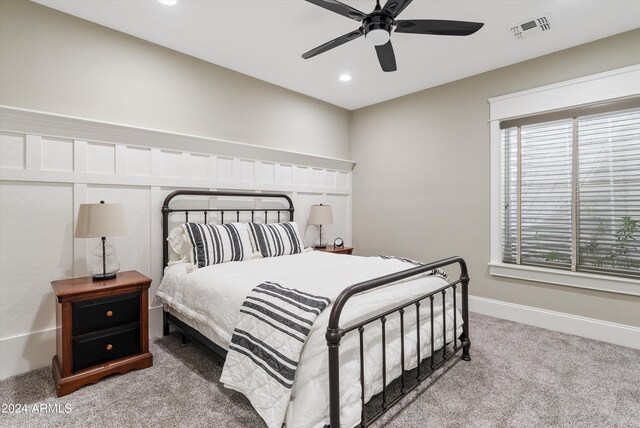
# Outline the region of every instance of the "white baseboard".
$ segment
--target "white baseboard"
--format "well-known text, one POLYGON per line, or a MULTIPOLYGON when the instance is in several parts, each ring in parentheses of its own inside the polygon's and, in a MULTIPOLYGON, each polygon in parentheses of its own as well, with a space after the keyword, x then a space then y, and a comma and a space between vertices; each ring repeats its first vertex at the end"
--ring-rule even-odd
MULTIPOLYGON (((26 372, 50 365, 52 359, 56 352, 56 328, 47 330, 3 339, 0 340, 0 380, 22 373, 26 372)), ((149 308, 149 335, 150 339, 156 338, 162 336, 162 306, 149 308)))
POLYGON ((162 306, 157 306, 149 308, 149 335, 150 339, 158 338, 163 336, 163 315, 162 306))
POLYGON ((4 379, 15 375, 49 365, 55 352, 56 346, 56 329, 54 328, 48 330, 7 338, 0 340, 0 379, 4 379))
POLYGON ((475 296, 469 296, 469 310, 473 312, 561 332, 633 348, 640 349, 640 328, 632 326, 547 310, 475 296))

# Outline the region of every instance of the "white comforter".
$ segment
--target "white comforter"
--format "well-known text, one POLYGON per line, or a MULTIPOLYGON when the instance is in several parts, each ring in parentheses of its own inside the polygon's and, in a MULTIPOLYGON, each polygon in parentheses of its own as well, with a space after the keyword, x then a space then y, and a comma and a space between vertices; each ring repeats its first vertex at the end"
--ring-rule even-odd
MULTIPOLYGON (((257 285, 265 281, 287 284, 300 290, 334 299, 347 286, 363 281, 414 267, 400 260, 338 255, 321 252, 308 252, 295 255, 226 263, 199 269, 191 273, 187 272, 187 263, 168 267, 157 294, 171 310, 197 325, 209 327, 202 333, 227 350, 238 319, 239 308, 250 291, 257 285)), ((302 352, 285 421, 288 427, 321 427, 328 423, 329 407, 327 350, 324 336, 331 308, 331 304, 317 319, 302 352)), ((341 326, 345 327, 447 284, 441 277, 422 276, 358 295, 349 300, 342 313, 341 326)), ((344 427, 352 427, 360 422, 360 395, 359 343, 357 331, 344 336, 340 346, 341 422, 344 427)), ((380 322, 375 322, 365 327, 365 401, 382 390, 380 322)), ((399 315, 389 315, 386 325, 387 354, 387 383, 398 377, 401 370, 400 352, 399 315)), ((412 307, 405 310, 405 370, 416 367, 416 310, 412 307)), ((429 299, 420 306, 421 324, 421 357, 430 356, 429 299)), ((457 330, 454 336, 452 292, 446 294, 446 341, 450 342, 462 332, 462 316, 457 314, 457 330)), ((439 294, 434 300, 434 349, 441 348, 443 343, 442 312, 442 298, 439 294)))

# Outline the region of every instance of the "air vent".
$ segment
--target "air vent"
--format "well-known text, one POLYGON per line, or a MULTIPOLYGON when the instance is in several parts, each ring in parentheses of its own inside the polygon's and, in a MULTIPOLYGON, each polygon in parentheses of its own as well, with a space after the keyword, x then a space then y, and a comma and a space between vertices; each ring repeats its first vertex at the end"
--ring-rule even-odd
POLYGON ((510 28, 510 30, 514 38, 518 39, 522 39, 537 33, 549 31, 551 28, 551 20, 548 14, 546 15, 532 20, 523 22, 517 25, 510 28))

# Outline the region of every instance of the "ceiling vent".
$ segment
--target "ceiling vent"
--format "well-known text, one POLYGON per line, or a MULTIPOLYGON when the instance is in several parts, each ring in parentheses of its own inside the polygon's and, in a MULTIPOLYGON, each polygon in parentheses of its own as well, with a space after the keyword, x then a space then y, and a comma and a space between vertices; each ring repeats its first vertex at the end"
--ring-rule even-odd
POLYGON ((515 39, 523 39, 537 33, 549 31, 551 28, 551 20, 548 14, 532 20, 523 22, 517 25, 510 28, 511 33, 515 39))

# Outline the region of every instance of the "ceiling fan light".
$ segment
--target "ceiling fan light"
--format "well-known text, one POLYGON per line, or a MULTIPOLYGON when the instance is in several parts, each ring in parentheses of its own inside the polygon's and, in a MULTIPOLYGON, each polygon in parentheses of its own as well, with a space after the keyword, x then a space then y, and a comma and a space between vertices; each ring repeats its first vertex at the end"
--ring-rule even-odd
POLYGON ((366 39, 371 41, 375 46, 383 45, 387 43, 390 38, 390 34, 387 30, 383 29, 374 29, 369 31, 366 35, 366 39))

